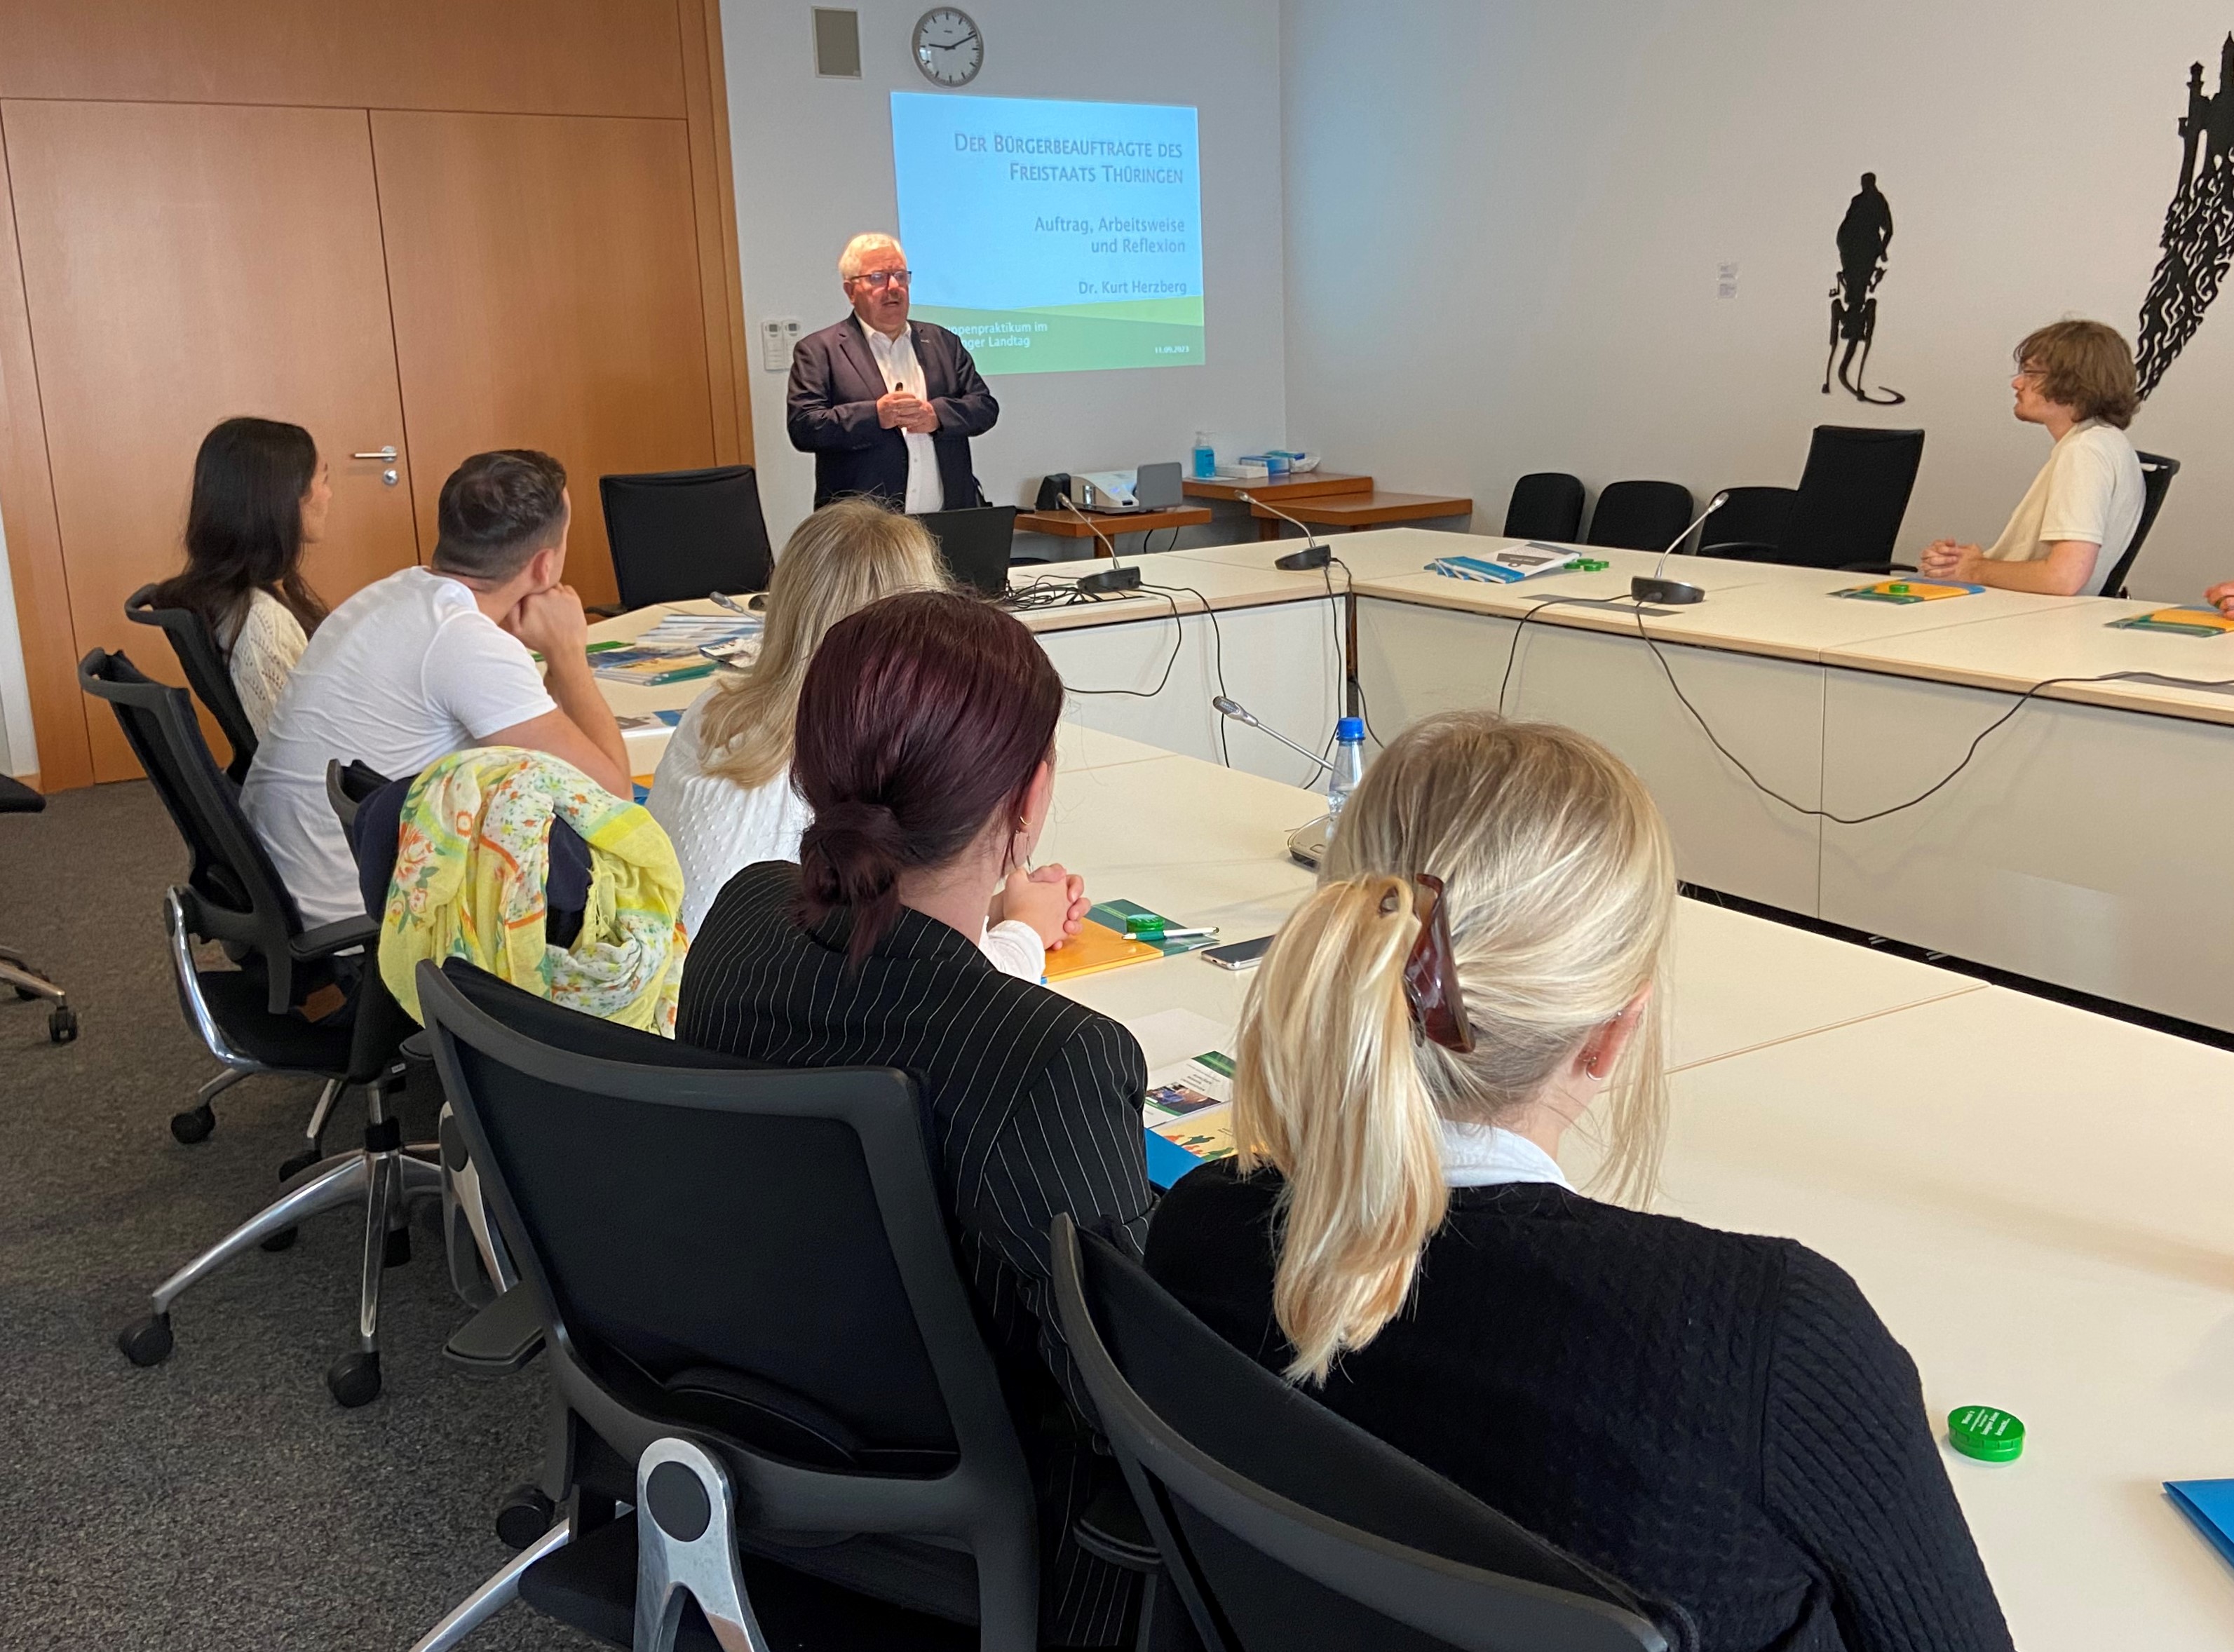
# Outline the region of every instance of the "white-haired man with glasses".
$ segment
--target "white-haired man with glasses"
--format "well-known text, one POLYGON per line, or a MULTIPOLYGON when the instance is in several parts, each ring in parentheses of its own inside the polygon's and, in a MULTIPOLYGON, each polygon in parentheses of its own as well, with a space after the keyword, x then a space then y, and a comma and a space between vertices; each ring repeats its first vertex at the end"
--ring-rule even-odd
POLYGON ((804 338, 794 352, 787 394, 787 431, 794 448, 816 455, 815 507, 849 494, 871 497, 910 513, 971 507, 982 498, 971 466, 968 441, 992 428, 1000 411, 959 337, 944 327, 909 320, 911 276, 900 243, 888 234, 864 233, 848 241, 838 264, 852 315, 804 338))

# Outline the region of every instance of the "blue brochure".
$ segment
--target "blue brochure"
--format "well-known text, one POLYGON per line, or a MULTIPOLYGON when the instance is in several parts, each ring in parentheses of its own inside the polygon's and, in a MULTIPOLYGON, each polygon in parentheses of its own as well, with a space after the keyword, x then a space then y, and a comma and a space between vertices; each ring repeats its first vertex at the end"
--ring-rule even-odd
POLYGON ((2174 1505, 2192 1521, 2203 1535, 2230 1564, 2234 1564, 2234 1479, 2222 1479, 2165 1483, 2165 1488, 2174 1505))

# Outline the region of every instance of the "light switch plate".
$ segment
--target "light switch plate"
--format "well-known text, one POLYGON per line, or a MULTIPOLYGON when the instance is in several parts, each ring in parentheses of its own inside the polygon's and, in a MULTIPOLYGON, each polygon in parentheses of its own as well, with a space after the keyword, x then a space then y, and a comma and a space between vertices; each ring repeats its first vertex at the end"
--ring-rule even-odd
POLYGON ((802 336, 802 325, 798 318, 768 318, 761 325, 764 370, 787 371, 791 364, 793 354, 802 336))

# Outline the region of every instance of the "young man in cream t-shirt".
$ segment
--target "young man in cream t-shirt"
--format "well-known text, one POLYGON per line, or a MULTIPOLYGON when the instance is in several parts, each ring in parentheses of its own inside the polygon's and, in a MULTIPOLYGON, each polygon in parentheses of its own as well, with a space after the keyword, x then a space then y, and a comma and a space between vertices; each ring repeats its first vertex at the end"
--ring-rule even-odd
POLYGON ((2018 420, 2047 428, 2056 444, 1997 541, 1989 549, 1943 539, 1925 548, 1918 571, 1930 578, 2063 596, 2097 594, 2133 539, 2146 495, 2138 455, 2124 433, 2139 403, 2131 351, 2117 331, 2099 323, 2066 320, 2036 330, 2017 348, 2014 415, 2018 420))

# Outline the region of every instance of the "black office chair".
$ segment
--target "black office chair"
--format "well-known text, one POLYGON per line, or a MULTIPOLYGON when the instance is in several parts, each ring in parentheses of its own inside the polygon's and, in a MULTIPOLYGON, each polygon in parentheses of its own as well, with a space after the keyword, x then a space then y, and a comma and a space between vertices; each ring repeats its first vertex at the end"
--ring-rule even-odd
POLYGON ((1710 556, 1723 555, 1725 546, 1738 550, 1754 545, 1781 544, 1798 494, 1795 489, 1779 486, 1738 486, 1724 490, 1728 497, 1722 507, 1706 519, 1700 530, 1697 554, 1710 556))
POLYGON ((2104 582, 2100 595, 2124 598, 2130 572, 2162 506, 2171 484, 2181 467, 2178 460, 2154 454, 2138 453, 2144 477, 2145 493, 2143 509, 2132 539, 2104 582))
POLYGON ((738 465, 688 471, 602 476, 598 484, 617 591, 624 609, 633 610, 656 604, 766 590, 774 560, 753 467, 738 465))
POLYGON ((1513 486, 1502 531, 1504 537, 1571 544, 1580 538, 1584 503, 1584 488, 1579 478, 1564 473, 1535 473, 1521 476, 1513 486))
POLYGON ((1924 430, 1825 426, 1815 427, 1805 469, 1783 532, 1773 539, 1739 545, 1718 528, 1718 543, 1709 554, 1727 558, 1828 569, 1880 572, 1911 571, 1890 561, 1922 460, 1924 430))
MULTIPOLYGON (((39 998, 49 1001, 48 1028, 49 1041, 59 1045, 75 1041, 80 1030, 75 1011, 69 1005, 64 990, 29 962, 26 955, 0 944, 0 986, 12 988, 17 997, 26 1000, 39 998)), ((0 813, 30 813, 42 812, 47 803, 42 793, 7 775, 0 774, 0 813)))
POLYGON ((195 695, 213 716, 232 752, 225 772, 237 785, 244 781, 259 742, 235 689, 225 659, 211 629, 198 613, 186 609, 154 607, 153 599, 158 585, 152 584, 141 586, 125 600, 125 614, 133 622, 160 628, 167 636, 195 695))
POLYGON ((1036 1520, 1025 1462, 947 1235, 914 1085, 898 1071, 758 1069, 552 1006, 455 961, 419 967, 420 994, 442 1082, 522 1283, 482 1315, 501 1318, 531 1291, 565 1420, 552 1474, 565 1514, 418 1643, 421 1652, 451 1647, 517 1592, 532 1605, 614 1645, 665 1648, 695 1610, 741 1635, 752 1616, 805 1616, 794 1645, 1033 1649, 1037 1624, 1036 1520))
POLYGON ((1666 550, 1691 521, 1695 510, 1690 492, 1680 485, 1664 481, 1630 480, 1611 483, 1600 493, 1587 539, 1588 545, 1659 552, 1666 550))
MULTIPOLYGON (((1661 1652, 1671 1644, 1647 1602, 1623 1584, 1560 1551, 1286 1383, 1205 1326, 1116 1248, 1058 1216, 1051 1231, 1054 1296, 1066 1337, 1109 1440, 1162 1554, 1167 1575, 1207 1652, 1264 1652, 1309 1646, 1316 1652, 1425 1652, 1431 1647, 1499 1652, 1661 1652)), ((1663 1604, 1656 1609, 1685 1647, 1696 1639, 1684 1614, 1663 1604)))
POLYGON ((94 650, 80 663, 81 687, 109 704, 135 754, 184 838, 192 860, 187 879, 165 895, 164 920, 183 1014, 224 1071, 202 1087, 195 1107, 173 1120, 173 1134, 186 1143, 205 1139, 214 1126, 211 1099, 251 1072, 323 1079, 304 1149, 282 1165, 283 1195, 162 1283, 153 1293, 153 1311, 120 1333, 119 1347, 136 1366, 158 1364, 173 1351, 170 1309, 182 1292, 251 1248, 285 1249, 303 1218, 351 1205, 364 1211, 365 1231, 356 1348, 337 1359, 326 1374, 330 1391, 344 1406, 363 1405, 379 1394, 378 1314, 382 1271, 409 1257, 406 1201, 441 1195, 441 1177, 430 1158, 406 1149, 389 1104, 402 1079, 396 1049, 411 1027, 370 968, 343 970, 348 1012, 314 1024, 295 1012, 314 988, 336 983, 338 957, 376 941, 377 924, 362 916, 307 930, 204 740, 186 691, 150 681, 122 654, 94 650), (323 1133, 336 1098, 352 1085, 366 1090, 367 1120, 363 1147, 320 1159, 323 1133), (197 941, 222 942, 239 969, 201 970, 193 954, 197 941))

